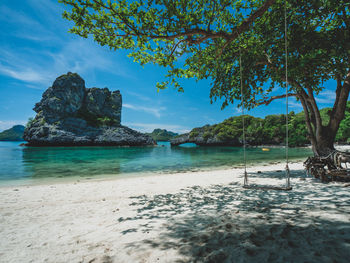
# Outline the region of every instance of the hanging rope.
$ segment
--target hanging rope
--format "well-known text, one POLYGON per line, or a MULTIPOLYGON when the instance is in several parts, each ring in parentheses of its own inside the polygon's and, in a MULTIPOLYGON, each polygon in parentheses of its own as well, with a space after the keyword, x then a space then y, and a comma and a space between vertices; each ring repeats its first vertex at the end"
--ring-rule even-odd
POLYGON ((244 98, 243 87, 242 68, 242 61, 241 48, 239 48, 239 61, 240 77, 241 95, 241 103, 242 113, 241 111, 242 116, 243 136, 243 147, 244 165, 244 186, 247 186, 248 184, 247 168, 246 161, 246 145, 245 126, 244 105, 244 98))
POLYGON ((290 186, 290 179, 289 160, 288 150, 289 148, 289 136, 288 123, 289 125, 288 116, 289 111, 288 106, 288 57, 288 39, 287 32, 288 34, 287 25, 287 1, 285 1, 284 17, 285 27, 285 70, 286 90, 286 148, 285 146, 286 152, 286 187, 289 188, 290 186))
MULTIPOLYGON (((258 187, 256 188, 267 190, 271 189, 278 190, 291 190, 290 181, 289 158, 288 150, 289 148, 289 143, 288 139, 289 135, 288 124, 289 124, 288 115, 289 112, 288 105, 288 52, 287 17, 287 0, 285 1, 284 16, 284 21, 285 33, 284 31, 285 39, 284 43, 285 47, 285 69, 286 91, 286 144, 285 148, 286 150, 285 154, 286 162, 286 187, 280 187, 266 186, 258 187)), ((242 61, 241 48, 239 48, 239 63, 240 77, 241 93, 242 115, 243 137, 243 141, 244 163, 244 187, 249 188, 253 188, 248 185, 247 165, 246 162, 246 144, 245 127, 244 104, 243 82, 242 71, 242 61)))

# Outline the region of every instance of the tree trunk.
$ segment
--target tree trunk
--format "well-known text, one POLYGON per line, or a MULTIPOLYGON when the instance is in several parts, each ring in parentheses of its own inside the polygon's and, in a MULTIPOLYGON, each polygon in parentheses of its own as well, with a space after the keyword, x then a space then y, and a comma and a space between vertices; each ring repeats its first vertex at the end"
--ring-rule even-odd
POLYGON ((345 116, 345 112, 350 90, 350 72, 348 72, 343 82, 339 75, 337 78, 336 98, 332 109, 330 112, 330 119, 327 126, 323 125, 319 110, 314 97, 313 91, 310 87, 305 90, 299 86, 298 97, 300 100, 304 109, 306 125, 314 154, 316 156, 320 156, 324 157, 329 155, 335 151, 334 144, 336 136, 340 123, 345 116))
POLYGON ((335 150, 334 146, 335 136, 337 134, 332 134, 328 127, 321 127, 322 130, 319 136, 314 137, 317 139, 312 143, 312 149, 314 153, 315 156, 327 156, 331 154, 335 150))

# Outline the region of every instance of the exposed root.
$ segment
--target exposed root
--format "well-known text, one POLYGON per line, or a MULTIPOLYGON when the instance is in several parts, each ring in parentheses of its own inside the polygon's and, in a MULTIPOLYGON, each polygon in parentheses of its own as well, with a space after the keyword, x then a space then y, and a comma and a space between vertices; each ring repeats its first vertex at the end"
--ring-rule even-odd
POLYGON ((335 151, 327 156, 319 156, 309 157, 304 163, 305 168, 308 174, 314 176, 312 177, 319 178, 322 182, 337 181, 343 181, 347 182, 350 181, 350 169, 347 169, 346 163, 350 161, 350 154, 345 152, 335 151), (345 164, 346 168, 342 168, 342 164, 345 164))

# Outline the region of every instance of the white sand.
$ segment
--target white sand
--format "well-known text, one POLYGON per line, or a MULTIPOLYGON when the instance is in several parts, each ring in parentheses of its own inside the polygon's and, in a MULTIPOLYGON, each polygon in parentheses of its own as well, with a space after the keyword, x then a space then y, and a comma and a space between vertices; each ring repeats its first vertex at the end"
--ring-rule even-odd
MULTIPOLYGON (((274 191, 249 190, 241 188, 242 178, 242 169, 174 174, 170 174, 99 181, 0 188, 0 262, 201 262, 350 262, 350 188, 341 183, 323 184, 310 178, 303 180, 304 175, 302 163, 291 164, 293 190, 289 192, 274 191)), ((251 181, 263 184, 284 185, 284 180, 283 163, 251 168, 251 181)))

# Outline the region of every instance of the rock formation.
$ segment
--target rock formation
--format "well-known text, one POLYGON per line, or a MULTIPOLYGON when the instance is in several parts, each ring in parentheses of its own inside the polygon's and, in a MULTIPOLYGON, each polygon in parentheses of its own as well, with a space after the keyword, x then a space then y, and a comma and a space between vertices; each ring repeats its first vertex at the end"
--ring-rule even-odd
POLYGON ((155 141, 151 137, 121 125, 121 120, 122 98, 119 90, 111 92, 106 88, 102 89, 96 88, 85 88, 85 82, 78 74, 70 72, 59 77, 54 81, 53 85, 44 92, 41 101, 35 105, 34 110, 37 114, 35 118, 28 123, 24 133, 24 139, 28 141, 28 145, 34 145, 38 146, 51 145, 57 146, 64 145, 154 145, 155 141))

